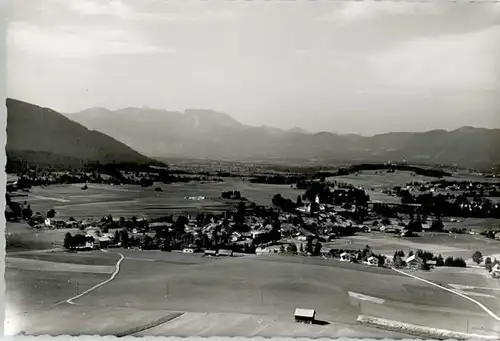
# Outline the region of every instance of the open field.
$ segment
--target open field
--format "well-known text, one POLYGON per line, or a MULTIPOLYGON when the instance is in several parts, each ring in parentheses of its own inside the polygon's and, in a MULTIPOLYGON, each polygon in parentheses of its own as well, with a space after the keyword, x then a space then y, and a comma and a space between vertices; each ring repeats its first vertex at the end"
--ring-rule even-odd
POLYGON ((449 229, 452 228, 464 228, 481 233, 480 232, 491 229, 500 229, 500 219, 488 218, 458 218, 459 222, 454 222, 444 221, 445 228, 449 229))
POLYGON ((32 188, 27 197, 15 198, 19 201, 27 201, 31 206, 33 211, 44 214, 53 207, 57 213, 57 217, 63 219, 71 217, 78 219, 90 217, 100 217, 110 214, 117 217, 123 216, 127 217, 143 215, 151 217, 176 213, 206 211, 223 211, 227 209, 228 205, 219 199, 222 191, 237 190, 250 200, 260 204, 269 205, 273 196, 279 193, 294 200, 303 192, 286 186, 278 185, 256 184, 228 178, 225 182, 215 183, 158 184, 164 192, 157 192, 153 189, 158 185, 146 188, 131 185, 115 186, 96 184, 89 184, 86 191, 81 190, 82 185, 54 185, 43 188, 39 187, 32 188), (185 199, 192 196, 205 196, 206 200, 196 201, 185 199))
POLYGON ((36 232, 31 229, 27 223, 20 223, 6 222, 5 230, 6 246, 6 252, 19 252, 31 250, 41 250, 62 247, 64 236, 67 232, 74 234, 79 230, 75 229, 45 230, 36 232))
MULTIPOLYGON (((111 309, 131 309, 139 314, 134 322, 137 326, 172 311, 187 313, 173 320, 139 333, 139 335, 161 335, 186 336, 188 321, 199 321, 196 335, 213 336, 224 330, 226 335, 291 336, 327 335, 335 329, 343 336, 363 337, 371 330, 355 324, 357 316, 361 314, 393 319, 411 323, 427 323, 431 326, 464 332, 473 327, 491 333, 494 326, 482 310, 462 298, 386 269, 370 268, 361 265, 347 264, 332 260, 286 256, 252 256, 233 258, 208 259, 197 254, 189 255, 169 252, 117 250, 125 256, 118 275, 114 280, 74 301, 77 306, 59 305, 42 314, 39 308, 47 309, 59 301, 65 300, 107 278, 103 275, 67 272, 37 271, 7 268, 6 280, 7 316, 10 320, 21 319, 24 330, 35 334, 43 329, 40 325, 54 324, 56 330, 65 327, 50 318, 65 316, 70 321, 79 319, 82 314, 97 319, 111 309), (298 307, 316 309, 319 319, 333 324, 321 326, 298 326, 292 322, 293 310, 298 307), (375 300, 364 300, 351 293, 371 296, 375 300)), ((68 257, 83 257, 77 264, 91 263, 96 265, 107 264, 112 257, 109 251, 109 259, 98 253, 77 253, 68 257), (93 262, 87 260, 93 257, 100 259, 93 262)), ((107 320, 105 329, 88 324, 79 327, 86 333, 123 329, 119 317, 107 320)), ((444 274, 445 281, 466 285, 483 283, 468 277, 444 274)), ((68 261, 57 252, 38 257, 50 261, 68 261)), ((379 332, 374 330, 371 336, 379 332)), ((377 334, 383 337, 388 334, 377 334)))
POLYGON ((391 188, 399 185, 403 185, 409 182, 426 182, 436 180, 436 178, 418 175, 413 176, 411 172, 403 171, 396 171, 393 173, 388 173, 384 171, 375 171, 367 171, 361 171, 358 175, 352 174, 340 176, 336 176, 327 178, 328 181, 334 181, 338 182, 349 183, 355 186, 361 186, 366 189, 375 188, 373 189, 391 188))
MULTIPOLYGON (((25 331, 32 334, 116 334, 170 317, 176 312, 182 315, 142 331, 133 331, 130 335, 211 336, 237 335, 250 336, 405 337, 359 325, 355 322, 359 314, 463 332, 494 334, 500 333, 499 325, 478 306, 457 295, 390 270, 309 257, 271 255, 267 256, 250 255, 236 258, 205 258, 198 254, 154 251, 138 251, 117 249, 106 252, 32 252, 28 250, 61 248, 65 233, 77 231, 68 229, 34 232, 26 224, 8 223, 6 227, 7 250, 6 283, 6 314, 10 333, 25 331), (326 321, 324 325, 298 325, 292 321, 294 308, 316 308, 318 320, 326 321), (64 303, 54 306, 109 279, 119 255, 125 256, 115 279, 75 300, 75 305, 64 303)), ((99 218, 105 215, 129 217, 135 215, 157 216, 201 210, 223 210, 228 206, 220 200, 189 201, 186 196, 219 197, 221 192, 236 189, 249 199, 261 204, 269 204, 274 194, 279 193, 294 200, 302 192, 287 186, 255 184, 231 179, 223 183, 161 185, 163 192, 155 192, 154 187, 91 185, 83 192, 78 184, 33 188, 26 199, 35 211, 45 212, 54 207, 59 218, 99 218)), ((363 249, 368 243, 375 252, 391 255, 397 250, 423 249, 446 256, 458 256, 468 260, 474 251, 479 250, 486 255, 500 252, 500 242, 473 235, 424 234, 414 238, 401 238, 377 232, 372 232, 325 243, 324 247, 363 249)), ((422 277, 444 285, 477 286, 465 291, 496 313, 500 313, 498 304, 499 284, 486 276, 484 269, 450 269, 418 273, 422 277)), ((392 174, 373 175, 374 184, 413 181, 402 176, 389 180, 392 174)), ((463 224, 470 226, 495 225, 496 220, 466 220, 463 224)), ((395 200, 378 192, 370 192, 373 200, 395 200)))
MULTIPOLYGON (((438 178, 425 176, 416 174, 414 177, 410 171, 396 171, 393 173, 388 173, 382 170, 376 171, 365 170, 358 173, 358 175, 354 174, 339 176, 329 177, 328 180, 331 181, 350 183, 356 186, 362 186, 365 188, 387 188, 405 184, 409 182, 426 182, 438 180, 438 178)), ((455 176, 444 177, 441 179, 448 181, 466 181, 477 182, 500 183, 500 178, 489 178, 481 176, 467 175, 453 175, 455 176)))
POLYGON ((392 256, 395 251, 402 250, 407 254, 411 250, 415 251, 419 249, 427 250, 436 254, 441 254, 445 257, 450 256, 457 257, 461 257, 466 260, 472 257, 473 252, 480 250, 485 256, 500 251, 500 242, 477 235, 451 235, 444 233, 422 233, 417 237, 402 238, 394 234, 387 234, 379 232, 372 232, 349 237, 345 237, 330 242, 324 243, 324 247, 329 248, 362 249, 368 244, 374 252, 392 256))
POLYGON ((15 258, 43 261, 59 263, 64 263, 76 265, 101 266, 114 266, 119 258, 117 254, 108 252, 96 251, 88 251, 84 252, 61 252, 39 253, 28 253, 15 255, 15 258))

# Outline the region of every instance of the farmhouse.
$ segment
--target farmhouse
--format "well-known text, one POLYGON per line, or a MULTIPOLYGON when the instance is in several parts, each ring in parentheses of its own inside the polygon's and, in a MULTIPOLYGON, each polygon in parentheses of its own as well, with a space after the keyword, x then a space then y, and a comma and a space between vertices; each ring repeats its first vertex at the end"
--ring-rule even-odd
POLYGON ((436 267, 437 262, 434 260, 429 260, 426 262, 427 264, 431 269, 436 267))
POLYGON ((423 260, 419 257, 415 255, 412 255, 407 258, 405 262, 406 262, 408 268, 410 269, 417 270, 422 268, 423 264, 423 260))
POLYGON ((340 259, 341 261, 345 261, 349 262, 351 259, 351 255, 349 253, 345 252, 344 252, 340 255, 340 259))
POLYGON ((147 224, 150 229, 157 228, 171 227, 172 225, 171 223, 165 222, 152 222, 147 224))
POLYGON ((500 278, 500 266, 498 263, 494 265, 492 269, 491 274, 493 278, 500 278))
POLYGON ((378 260, 376 257, 372 256, 370 256, 365 262, 365 264, 372 266, 377 266, 379 261, 378 260))
POLYGON ((231 256, 233 255, 233 251, 232 250, 224 249, 220 249, 219 251, 219 255, 222 256, 231 256))
POLYGON ((299 322, 312 324, 314 321, 316 313, 313 309, 301 309, 297 308, 294 315, 296 323, 297 322, 299 322))
POLYGON ((207 250, 209 249, 205 250, 204 255, 207 256, 217 256, 217 252, 214 250, 207 250))

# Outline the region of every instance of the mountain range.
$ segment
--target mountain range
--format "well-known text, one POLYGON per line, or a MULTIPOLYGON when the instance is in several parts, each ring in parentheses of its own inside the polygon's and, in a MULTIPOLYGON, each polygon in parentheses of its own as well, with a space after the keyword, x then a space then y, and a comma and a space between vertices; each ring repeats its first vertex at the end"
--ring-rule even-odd
POLYGON ((144 154, 153 157, 166 158, 173 157, 245 160, 257 159, 312 160, 342 163, 399 161, 404 159, 408 162, 424 164, 457 164, 465 167, 482 168, 500 164, 500 129, 464 127, 452 131, 438 130, 423 132, 393 132, 366 137, 354 134, 342 135, 328 132, 310 133, 299 128, 287 130, 263 126, 258 127, 245 125, 226 114, 210 110, 192 109, 181 112, 144 108, 129 108, 113 111, 102 108, 95 108, 76 113, 70 114, 66 116, 91 129, 100 131, 111 136, 144 154))
POLYGON ((153 159, 170 158, 228 160, 244 161, 257 160, 306 162, 347 163, 398 161, 405 159, 408 163, 458 165, 471 168, 489 168, 500 163, 500 129, 464 127, 452 131, 438 130, 423 132, 393 132, 366 137, 354 134, 343 135, 327 132, 311 133, 299 128, 287 130, 263 126, 257 127, 243 124, 226 114, 210 110, 194 109, 178 112, 146 108, 129 108, 113 111, 103 108, 94 108, 71 114, 62 114, 50 109, 12 99, 7 99, 7 155, 29 162, 42 163, 46 162, 77 163, 96 161, 103 163, 154 163, 153 159))
POLYGON ((103 164, 112 163, 132 163, 145 164, 156 163, 153 160, 137 152, 130 147, 103 133, 98 131, 91 130, 53 110, 13 99, 6 99, 7 111, 7 137, 6 152, 9 160, 25 162, 36 165, 45 166, 56 165, 77 166, 93 162, 98 162, 103 164))

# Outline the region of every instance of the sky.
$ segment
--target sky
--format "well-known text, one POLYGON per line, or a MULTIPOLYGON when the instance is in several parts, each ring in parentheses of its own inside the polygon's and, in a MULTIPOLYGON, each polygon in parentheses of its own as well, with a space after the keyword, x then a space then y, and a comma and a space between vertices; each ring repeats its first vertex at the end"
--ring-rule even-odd
POLYGON ((453 129, 463 126, 500 127, 500 3, 434 1, 430 2, 360 1, 309 1, 93 0, 32 0, 10 2, 7 23, 7 96, 68 113, 95 107, 114 109, 129 107, 146 107, 178 111, 192 108, 217 110, 228 114, 243 123, 258 126, 263 125, 284 128, 300 127, 313 132, 324 131, 370 135, 390 131, 422 131, 434 129, 453 129))

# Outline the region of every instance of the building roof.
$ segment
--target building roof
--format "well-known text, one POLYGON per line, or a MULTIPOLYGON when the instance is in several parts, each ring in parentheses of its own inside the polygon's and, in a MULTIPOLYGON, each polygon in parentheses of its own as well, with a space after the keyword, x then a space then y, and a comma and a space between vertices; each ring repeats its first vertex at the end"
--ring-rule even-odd
POLYGON ((297 308, 295 311, 295 316, 302 317, 314 318, 315 314, 315 310, 311 309, 303 309, 297 308))
POLYGON ((406 263, 407 263, 411 262, 415 260, 419 262, 422 262, 422 259, 414 254, 415 255, 410 256, 406 259, 406 263))

